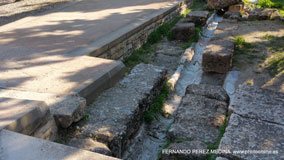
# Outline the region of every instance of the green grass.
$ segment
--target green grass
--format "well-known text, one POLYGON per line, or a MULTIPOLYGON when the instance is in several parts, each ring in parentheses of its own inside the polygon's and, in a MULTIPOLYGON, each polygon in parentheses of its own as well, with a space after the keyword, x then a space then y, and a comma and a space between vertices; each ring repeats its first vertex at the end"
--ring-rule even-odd
POLYGON ((234 44, 235 46, 233 60, 233 64, 238 67, 242 67, 244 63, 251 63, 255 60, 254 59, 259 57, 259 55, 255 54, 254 46, 250 43, 246 42, 244 38, 240 36, 236 36, 234 39, 234 44))
POLYGON ((269 73, 273 76, 274 76, 284 71, 284 36, 282 37, 278 37, 270 35, 265 35, 263 38, 267 40, 268 40, 268 44, 265 44, 267 48, 270 53, 270 55, 264 60, 265 68, 269 70, 269 73))
POLYGON ((153 102, 149 107, 149 108, 144 114, 144 121, 147 123, 151 123, 155 118, 156 120, 161 113, 162 113, 162 109, 163 105, 167 98, 169 94, 170 90, 168 85, 166 83, 162 88, 162 89, 159 95, 154 98, 153 102))
POLYGON ((264 8, 274 8, 278 9, 280 14, 283 16, 284 16, 284 0, 258 0, 257 7, 264 8))
POLYGON ((170 38, 171 36, 170 29, 178 22, 181 17, 176 17, 176 18, 169 22, 165 23, 159 27, 155 30, 148 36, 147 41, 141 48, 137 49, 128 57, 124 59, 124 63, 126 66, 128 71, 129 71, 135 66, 140 63, 150 63, 151 59, 151 57, 153 54, 154 50, 154 46, 157 42, 161 41, 163 37, 167 37, 170 38))
POLYGON ((284 71, 284 52, 280 52, 276 53, 268 57, 265 61, 266 67, 270 72, 270 74, 274 76, 278 74, 283 71, 284 71))
MULTIPOLYGON (((211 144, 210 143, 207 145, 207 149, 211 150, 215 150, 218 149, 220 142, 224 134, 228 123, 227 118, 226 118, 224 123, 223 125, 219 127, 219 134, 218 138, 216 142, 211 144)), ((208 154, 207 156, 207 160, 215 160, 217 156, 218 155, 212 154, 208 154)))

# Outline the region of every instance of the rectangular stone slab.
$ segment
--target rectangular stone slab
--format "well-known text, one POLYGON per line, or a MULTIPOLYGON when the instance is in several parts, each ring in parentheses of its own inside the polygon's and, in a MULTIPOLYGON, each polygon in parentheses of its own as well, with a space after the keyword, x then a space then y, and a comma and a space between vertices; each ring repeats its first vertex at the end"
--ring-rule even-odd
POLYGON ((0 157, 4 160, 99 160, 117 160, 116 158, 110 157, 100 154, 71 147, 36 138, 24 135, 6 130, 0 130, 0 157))
POLYGON ((1 129, 5 128, 9 130, 26 134, 30 134, 47 119, 50 114, 50 112, 47 106, 44 102, 40 101, 36 101, 20 99, 4 98, 0 98, 0 129, 1 129))
POLYGON ((278 160, 283 159, 284 155, 284 138, 283 140, 284 134, 284 126, 266 122, 260 120, 256 120, 248 118, 244 118, 236 114, 232 114, 229 121, 228 126, 224 135, 220 142, 219 149, 224 150, 230 150, 232 154, 227 154, 221 155, 230 159, 236 159, 253 160, 266 159, 268 160, 273 159, 278 160), (259 150, 278 151, 278 154, 238 154, 232 152, 240 150, 259 150))
POLYGON ((204 96, 192 94, 186 94, 183 98, 181 104, 176 111, 175 120, 168 133, 168 137, 173 141, 180 139, 187 140, 195 140, 200 141, 204 143, 215 143, 217 140, 220 133, 218 128, 224 123, 227 110, 227 102, 219 101, 215 99, 211 99, 204 96))
POLYGON ((230 112, 233 112, 242 116, 261 120, 279 124, 284 125, 284 94, 279 92, 276 92, 269 90, 253 87, 254 86, 241 85, 237 90, 231 101, 231 103, 229 107, 230 112))

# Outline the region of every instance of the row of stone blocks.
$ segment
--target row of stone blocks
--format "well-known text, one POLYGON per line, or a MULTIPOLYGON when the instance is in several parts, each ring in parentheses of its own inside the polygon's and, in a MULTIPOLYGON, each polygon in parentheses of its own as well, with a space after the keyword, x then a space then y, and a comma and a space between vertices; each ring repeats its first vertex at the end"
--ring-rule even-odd
POLYGON ((68 144, 75 147, 118 157, 122 157, 124 151, 139 129, 143 121, 143 113, 146 111, 156 95, 160 92, 161 88, 165 83, 166 75, 166 71, 164 68, 147 64, 140 64, 133 68, 131 72, 117 84, 113 87, 103 92, 88 109, 89 118, 85 121, 79 124, 75 131, 74 138, 69 141, 68 144))

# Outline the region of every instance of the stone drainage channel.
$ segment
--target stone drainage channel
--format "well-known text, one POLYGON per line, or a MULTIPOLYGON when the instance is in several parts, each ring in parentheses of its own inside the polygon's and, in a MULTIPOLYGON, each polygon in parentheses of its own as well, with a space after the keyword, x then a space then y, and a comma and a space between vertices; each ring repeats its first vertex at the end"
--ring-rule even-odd
MULTIPOLYGON (((181 99, 185 94, 186 87, 191 84, 200 84, 202 80, 203 73, 201 64, 203 51, 209 40, 214 37, 214 32, 222 18, 216 14, 214 14, 208 19, 206 27, 204 27, 201 36, 199 40, 192 48, 194 55, 191 61, 187 62, 178 68, 175 74, 172 75, 172 77, 178 76, 175 86, 174 94, 173 92, 169 98, 169 101, 165 103, 176 104, 171 108, 173 113, 176 109, 181 101, 181 99), (170 98, 172 96, 181 98, 170 98), (174 100, 175 102, 170 102, 174 100)), ((162 150, 168 142, 167 136, 167 132, 174 120, 174 116, 167 117, 161 116, 155 120, 150 124, 143 124, 140 129, 137 135, 134 139, 129 147, 124 154, 123 159, 143 160, 154 159, 158 159, 162 150)), ((235 83, 238 77, 238 71, 232 71, 227 74, 223 86, 229 95, 232 96, 235 90, 235 83)))

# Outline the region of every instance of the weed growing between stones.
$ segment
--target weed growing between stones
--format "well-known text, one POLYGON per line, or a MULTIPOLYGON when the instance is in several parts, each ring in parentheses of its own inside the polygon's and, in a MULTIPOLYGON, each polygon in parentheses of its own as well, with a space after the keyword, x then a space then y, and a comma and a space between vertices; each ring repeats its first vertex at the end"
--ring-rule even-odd
POLYGON ((236 36, 234 39, 234 44, 235 46, 233 60, 233 64, 238 67, 241 67, 243 63, 252 63, 256 56, 254 53, 254 48, 252 44, 247 42, 246 42, 244 38, 240 36, 236 36))
POLYGON ((171 37, 169 30, 179 21, 181 17, 179 16, 178 16, 171 21, 163 24, 150 34, 148 38, 146 43, 140 48, 134 51, 129 57, 124 60, 124 63, 129 71, 135 66, 140 63, 149 63, 151 59, 151 55, 152 55, 154 50, 153 47, 157 42, 161 41, 163 37, 171 37))
POLYGON ((162 89, 159 95, 154 98, 153 102, 149 107, 149 108, 144 114, 144 121, 147 123, 151 123, 153 120, 158 118, 159 114, 163 113, 162 112, 162 108, 169 94, 170 90, 170 88, 168 84, 165 84, 162 88, 162 89))
MULTIPOLYGON (((227 116, 223 125, 219 127, 219 134, 218 138, 216 142, 211 144, 208 144, 207 149, 212 150, 217 150, 221 141, 222 138, 225 132, 226 128, 228 124, 228 116, 227 116)), ((215 160, 217 156, 216 154, 208 154, 207 156, 207 160, 215 160)))

